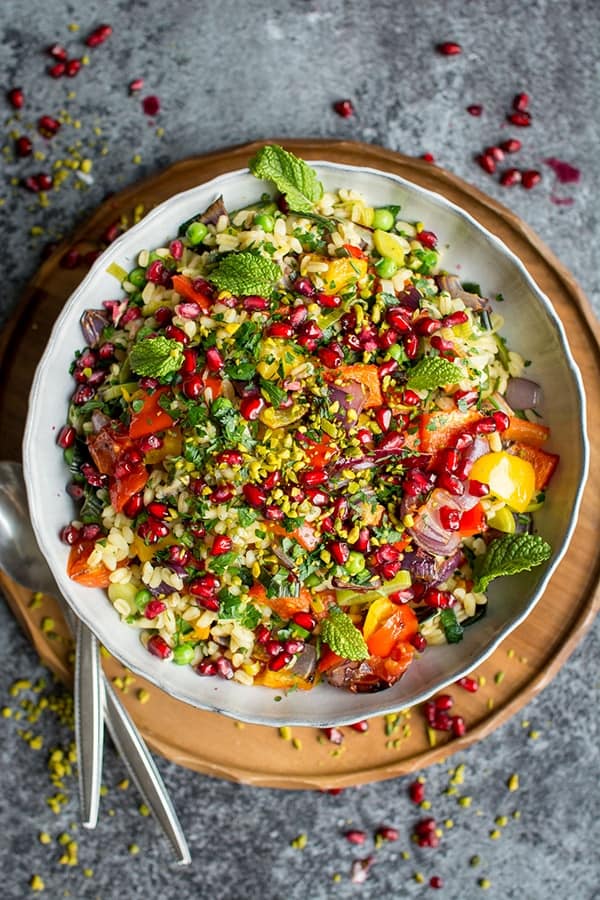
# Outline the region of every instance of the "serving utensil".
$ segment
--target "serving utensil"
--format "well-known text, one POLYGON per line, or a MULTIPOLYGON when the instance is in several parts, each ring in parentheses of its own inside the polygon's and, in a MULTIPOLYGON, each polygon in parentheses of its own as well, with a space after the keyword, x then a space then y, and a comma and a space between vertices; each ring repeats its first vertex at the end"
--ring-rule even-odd
POLYGON ((164 783, 144 741, 101 669, 96 638, 83 622, 75 617, 63 596, 37 544, 30 522, 22 465, 12 461, 0 461, 0 567, 15 581, 29 589, 50 594, 60 601, 76 641, 75 690, 75 711, 80 797, 83 824, 90 829, 95 826, 98 814, 103 738, 102 716, 133 781, 173 847, 178 862, 184 866, 191 862, 190 852, 182 829, 164 783))

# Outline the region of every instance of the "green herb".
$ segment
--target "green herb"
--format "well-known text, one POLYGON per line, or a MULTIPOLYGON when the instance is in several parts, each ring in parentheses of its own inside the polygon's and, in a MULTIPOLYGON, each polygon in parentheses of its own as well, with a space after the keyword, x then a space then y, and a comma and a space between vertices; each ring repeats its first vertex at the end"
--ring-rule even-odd
POLYGON ((464 291, 468 293, 472 293, 477 295, 481 297, 482 296, 482 291, 481 287, 478 283, 466 282, 462 282, 461 286, 464 291))
POLYGON ((304 161, 277 145, 267 145, 259 150, 249 163, 250 170, 255 177, 273 182, 279 191, 284 194, 290 210, 300 213, 311 213, 315 205, 320 199, 323 193, 323 186, 319 181, 315 171, 304 161))
POLYGON ((425 357, 418 362, 412 370, 407 383, 409 388, 431 390, 449 384, 456 384, 463 378, 463 374, 457 366, 442 357, 425 357))
POLYGON ((261 378, 260 383, 261 392, 276 410, 287 397, 287 392, 281 388, 274 382, 261 378))
POLYGON ((248 507, 242 507, 237 510, 239 524, 243 527, 248 527, 256 521, 257 513, 252 509, 248 507))
POLYGON ((143 376, 161 378, 174 373, 180 369, 184 359, 182 343, 160 336, 155 338, 148 338, 135 344, 129 356, 129 365, 134 372, 143 376))
POLYGON ((505 299, 501 293, 498 293, 495 298, 496 301, 499 302, 504 302, 504 298, 505 299))
POLYGON ((258 295, 268 297, 282 274, 280 267, 270 260, 251 251, 232 252, 223 257, 208 277, 221 290, 226 290, 238 296, 258 295))
POLYGON ((439 257, 437 251, 423 248, 420 248, 413 251, 413 256, 420 261, 420 265, 418 269, 421 274, 428 275, 437 265, 439 257))
POLYGON ((369 657, 369 651, 363 636, 353 623, 350 617, 338 607, 333 607, 329 610, 327 618, 323 620, 321 627, 321 636, 334 653, 345 659, 356 660, 361 660, 369 657))
POLYGON ((100 499, 97 494, 96 489, 86 484, 84 491, 84 500, 79 513, 78 517, 83 524, 100 523, 102 520, 102 513, 105 506, 105 501, 100 499))
POLYGON ((447 643, 459 643, 463 638, 463 627, 459 622, 453 609, 444 609, 440 611, 440 622, 446 638, 447 643))
POLYGON ((475 591, 480 592, 485 591, 492 580, 498 577, 516 574, 523 571, 528 571, 546 561, 552 553, 550 545, 538 535, 524 534, 520 535, 508 535, 494 540, 490 543, 484 556, 476 558, 475 571, 476 578, 475 591))
POLYGON ((225 374, 231 379, 243 381, 249 381, 253 379, 256 373, 256 367, 254 363, 255 362, 245 361, 238 363, 232 361, 227 364, 225 368, 225 374))
POLYGON ((266 591, 267 598, 299 596, 299 583, 289 570, 282 568, 270 578, 266 591))
POLYGON ((235 444, 242 443, 242 445, 249 449, 254 445, 254 441, 245 422, 229 399, 220 397, 212 403, 210 411, 212 418, 218 422, 223 436, 228 444, 235 444))
POLYGON ((208 563, 208 568, 214 573, 221 576, 229 566, 233 565, 236 560, 238 555, 236 551, 228 551, 210 559, 208 563))

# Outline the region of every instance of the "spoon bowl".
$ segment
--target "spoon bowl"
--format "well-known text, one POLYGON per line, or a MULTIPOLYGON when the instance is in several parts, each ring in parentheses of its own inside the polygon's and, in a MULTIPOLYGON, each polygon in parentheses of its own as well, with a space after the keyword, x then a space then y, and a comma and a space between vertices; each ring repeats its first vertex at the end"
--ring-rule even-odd
POLYGON ((0 566, 10 578, 28 589, 56 595, 58 590, 53 576, 38 546, 31 524, 22 467, 19 463, 12 461, 0 461, 0 566))

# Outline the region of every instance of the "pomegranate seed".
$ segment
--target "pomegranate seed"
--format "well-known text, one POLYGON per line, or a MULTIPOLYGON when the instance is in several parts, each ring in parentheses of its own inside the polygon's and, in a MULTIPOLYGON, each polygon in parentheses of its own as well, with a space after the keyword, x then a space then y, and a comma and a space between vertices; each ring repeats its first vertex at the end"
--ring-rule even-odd
POLYGON ((7 96, 8 102, 12 105, 14 109, 21 109, 24 104, 24 93, 21 87, 16 87, 11 89, 7 92, 7 96))
POLYGON ((274 322, 267 328, 267 336, 278 338, 287 339, 291 338, 293 335, 293 328, 289 323, 281 322, 274 322))
POLYGON ((452 314, 445 316, 442 320, 443 326, 451 328, 460 325, 465 324, 468 320, 468 315, 463 311, 457 311, 452 314))
POLYGON ((429 152, 424 152, 426 153, 423 153, 421 158, 426 162, 431 164, 435 163, 435 158, 433 154, 429 152))
POLYGON ((159 98, 155 95, 150 95, 145 98, 142 102, 142 108, 144 113, 149 116, 153 116, 157 115, 160 110, 160 102, 159 98))
POLYGON ((513 186, 521 182, 521 173, 518 169, 513 167, 508 169, 503 172, 500 178, 500 184, 503 186, 513 186))
POLYGON ((60 535, 60 539, 65 543, 72 546, 80 539, 80 533, 78 529, 71 525, 67 525, 61 530, 60 535))
POLYGON ((293 657, 290 653, 283 652, 277 656, 270 659, 268 666, 269 670, 274 671, 279 671, 288 665, 292 661, 293 657))
POLYGON ((417 805, 421 803, 425 800, 425 784, 419 781, 414 781, 409 786, 409 796, 411 801, 417 805))
POLYGON ((52 78, 56 79, 61 77, 65 75, 66 71, 66 64, 63 62, 57 62, 52 66, 47 69, 48 73, 52 78))
POLYGON ((357 431, 356 436, 360 444, 364 446, 368 445, 373 443, 373 435, 370 429, 362 428, 357 431))
POLYGON ((257 485, 248 483, 243 485, 242 490, 245 499, 248 504, 254 508, 259 508, 265 504, 267 495, 264 489, 257 485))
POLYGON ((151 515, 158 519, 165 519, 169 512, 168 504, 155 501, 153 501, 148 504, 147 509, 150 514, 151 515))
POLYGON ((202 676, 217 676, 217 668, 216 664, 212 661, 206 659, 199 662, 195 669, 198 674, 202 676))
POLYGON ((343 496, 337 497, 334 503, 332 511, 333 518, 342 521, 347 517, 349 511, 349 507, 347 499, 343 496))
POLYGON ((419 232, 415 235, 416 240, 420 242, 424 246, 429 249, 434 249, 437 244, 437 238, 436 234, 430 231, 423 230, 419 232))
POLYGON ((162 601, 154 599, 148 602, 146 606, 143 614, 146 619, 153 620, 159 615, 167 609, 166 604, 162 601))
POLYGON ((317 468, 308 469, 300 473, 299 478, 301 485, 309 487, 315 487, 327 482, 329 478, 328 474, 325 470, 317 468))
POLYGON ((144 78, 138 78, 133 80, 129 84, 129 92, 134 93, 141 90, 144 86, 144 78))
POLYGON ((40 173, 35 176, 36 180, 39 190, 43 191, 47 191, 52 189, 54 184, 53 177, 45 173, 40 173))
POLYGON ((322 339, 322 330, 314 321, 310 320, 303 324, 302 324, 298 330, 298 342, 309 351, 315 350, 318 340, 322 339))
POLYGON ((527 93, 522 92, 515 95, 513 99, 512 104, 513 109, 520 112, 524 112, 528 108, 529 104, 529 97, 527 93))
POLYGON ((181 374, 189 375, 196 372, 197 364, 197 350, 190 348, 186 348, 183 352, 184 360, 180 369, 181 374))
POLYGON ((141 312, 139 308, 134 306, 131 306, 124 312, 120 320, 120 326, 124 326, 141 318, 141 312))
POLYGON ((476 156, 475 160, 482 169, 489 174, 493 174, 496 170, 496 162, 492 156, 487 154, 481 154, 476 156))
POLYGON ((454 605, 455 601, 454 597, 448 591, 441 591, 435 588, 428 588, 423 595, 423 603, 430 608, 438 608, 442 609, 449 608, 454 605))
POLYGON ((218 556, 229 552, 232 547, 232 541, 227 535, 216 535, 210 552, 212 556, 218 556))
POLYGON ((348 349, 353 351, 358 352, 364 349, 361 344, 360 340, 356 334, 345 334, 342 340, 344 344, 348 349))
POLYGON ((366 733, 369 729, 369 724, 367 720, 362 720, 357 722, 350 724, 350 728, 355 731, 359 733, 366 733))
POLYGON ((377 829, 376 833, 376 837, 391 842, 398 840, 399 836, 398 830, 392 827, 388 826, 382 826, 377 829))
POLYGON ((462 49, 461 45, 456 42, 451 41, 447 41, 437 45, 436 48, 437 52, 445 56, 451 56, 458 55, 462 53, 462 49))
POLYGON ((284 649, 286 653, 293 655, 303 652, 305 646, 304 641, 295 639, 289 639, 284 642, 284 649))
POLYGON ((327 346, 319 348, 318 353, 319 360, 327 368, 333 369, 338 368, 342 365, 344 357, 342 348, 336 343, 332 343, 327 346))
POLYGON ((257 642, 262 644, 266 644, 271 638, 271 632, 266 626, 261 624, 257 628, 255 634, 257 642))
POLYGON ((451 716, 451 729, 454 736, 459 737, 463 736, 467 730, 465 721, 463 717, 459 715, 451 716))
POLYGON ((393 329, 388 329, 388 330, 380 332, 377 339, 377 343, 380 349, 387 350, 398 342, 398 333, 393 329))
POLYGON ((158 387, 159 383, 157 379, 146 376, 141 378, 139 383, 142 388, 147 391, 153 391, 158 387))
POLYGON ((310 613, 301 611, 294 614, 292 618, 294 623, 300 627, 308 631, 312 631, 316 626, 316 620, 310 613))
POLYGON ((92 31, 85 40, 85 44, 89 47, 93 48, 105 42, 112 33, 112 27, 107 24, 102 24, 92 31))
POLYGON ((293 283, 293 287, 296 292, 303 296, 308 297, 312 297, 315 293, 315 289, 309 278, 301 277, 296 279, 293 283))
POLYGON ((474 440, 473 436, 468 433, 464 433, 458 436, 454 444, 454 448, 459 451, 462 451, 473 444, 474 440))
POLYGON ((62 46, 57 43, 50 46, 47 51, 51 57, 52 56, 55 59, 63 62, 67 60, 67 50, 62 46))
POLYGON ((385 432, 389 430, 392 423, 393 414, 389 407, 378 407, 375 411, 375 418, 381 430, 385 432))
POLYGON ((433 721, 435 720, 436 712, 435 706, 434 702, 430 700, 426 702, 423 706, 423 710, 426 720, 429 725, 433 725, 433 721))
POLYGON ((349 99, 346 99, 337 101, 333 104, 333 108, 336 113, 343 118, 348 118, 354 115, 355 111, 352 101, 349 99))
POLYGON ((82 500, 84 496, 85 492, 83 487, 79 484, 74 482, 70 482, 67 486, 67 493, 77 502, 82 500))
POLYGON ((439 510, 439 517, 443 528, 452 532, 460 530, 460 522, 461 516, 459 510, 446 506, 442 506, 439 510))
POLYGON ((209 499, 214 503, 220 504, 221 503, 225 503, 230 500, 233 495, 233 488, 230 486, 222 485, 214 490, 210 495, 209 499))
POLYGON ((439 467, 440 471, 455 472, 458 467, 460 459, 458 452, 454 449, 446 449, 440 453, 439 462, 439 467))
POLYGON ((341 731, 337 728, 333 727, 327 727, 322 729, 325 736, 330 742, 337 745, 341 745, 343 742, 343 735, 341 731))
POLYGON ((38 120, 38 130, 44 137, 49 138, 53 137, 60 129, 61 125, 57 119, 47 115, 43 115, 38 120))
POLYGON ((130 497, 122 509, 129 518, 135 518, 141 510, 143 506, 143 495, 140 493, 136 493, 130 497))
POLYGON ((382 379, 387 376, 390 375, 398 369, 398 362, 392 358, 381 364, 378 369, 378 373, 381 380, 382 379))
POLYGON ((314 506, 322 507, 327 506, 329 502, 329 498, 327 494, 323 491, 318 488, 307 488, 306 493, 307 497, 314 506))
POLYGON ((342 566, 348 561, 350 550, 348 544, 342 541, 333 541, 328 545, 328 549, 336 563, 342 566))
POLYGON ((207 573, 197 578, 189 584, 189 592, 196 597, 203 598, 212 597, 220 588, 220 582, 218 578, 211 573, 207 573))
POLYGON ((479 688, 479 684, 476 678, 468 676, 464 676, 457 681, 456 684, 471 693, 477 692, 479 688))
POLYGON ((515 138, 511 138, 501 142, 500 147, 507 153, 513 153, 517 152, 521 149, 522 145, 521 141, 515 138))
POLYGON ((437 828, 437 824, 435 819, 431 817, 426 817, 428 818, 423 819, 416 823, 414 827, 415 833, 420 836, 423 836, 431 834, 435 832, 437 828))
POLYGON ((111 342, 105 342, 99 349, 98 353, 100 360, 107 360, 111 359, 114 355, 115 351, 115 345, 111 342))
POLYGON ((102 532, 101 526, 95 523, 91 523, 83 526, 81 531, 81 535, 82 539, 87 541, 96 540, 101 536, 102 532))
POLYGON ((221 677, 227 680, 231 680, 233 678, 234 672, 232 664, 226 657, 221 657, 216 660, 216 664, 217 674, 221 677))
POLYGON ((249 421, 255 421, 258 417, 260 413, 264 410, 266 405, 264 399, 259 395, 251 395, 253 396, 244 397, 240 403, 240 412, 243 418, 249 421))
POLYGON ((66 449, 72 446, 75 440, 76 432, 72 426, 65 425, 58 434, 57 443, 61 448, 66 449))
POLYGON ((412 359, 416 356, 418 349, 418 340, 415 334, 406 334, 403 339, 403 347, 408 358, 412 359))
POLYGON ((162 660, 169 659, 172 654, 172 650, 161 635, 155 634, 150 637, 147 644, 147 648, 150 653, 162 660))
POLYGON ((217 463, 232 466, 240 466, 243 462, 243 456, 238 450, 224 450, 216 458, 217 463))
POLYGON ((515 111, 507 116, 507 120, 512 124, 518 127, 529 127, 531 124, 531 116, 529 112, 523 111, 515 111))
POLYGON ((477 117, 481 117, 483 110, 483 106, 479 104, 472 104, 466 107, 468 113, 472 116, 477 117))
POLYGON ((437 710, 446 711, 452 708, 454 702, 452 697, 448 694, 439 694, 434 700, 435 706, 437 710))
POLYGON ((522 172, 521 183, 522 187, 528 190, 531 189, 538 184, 541 180, 541 173, 536 170, 527 170, 522 172))
POLYGON ((418 406, 421 402, 421 398, 413 390, 407 389, 401 394, 401 401, 402 405, 413 407, 418 406))
POLYGON ((453 496, 461 496, 465 490, 464 485, 460 479, 455 475, 443 471, 438 477, 437 486, 445 490, 453 496))
MULTIPOLYGON (((386 312, 386 321, 392 328, 398 332, 405 333, 409 331, 411 327, 410 320, 410 312, 399 307, 393 307, 386 312)), ((422 235, 425 232, 421 232, 422 235)))
POLYGON ((415 330, 419 335, 429 336, 442 327, 442 321, 438 320, 426 316, 419 319, 415 324, 415 330))
POLYGON ((450 732, 452 728, 451 718, 445 710, 437 712, 433 723, 433 727, 437 730, 450 732))
POLYGON ((489 486, 482 482, 475 480, 471 479, 468 483, 468 493, 472 496, 479 497, 483 497, 487 496, 490 492, 489 486))
POLYGON ((356 845, 364 845, 367 836, 365 832, 356 829, 352 829, 345 832, 344 836, 349 843, 356 845))
POLYGON ((205 386, 201 374, 195 374, 188 377, 183 381, 182 386, 183 392, 188 399, 196 400, 203 395, 205 386))
POLYGON ((81 59, 70 59, 66 64, 66 71, 65 73, 67 77, 75 77, 81 69, 82 63, 81 59))
POLYGON ((249 296, 244 298, 242 302, 243 306, 246 311, 263 311, 269 309, 269 301, 265 298, 258 296, 249 296))
POLYGON ((331 295, 324 293, 318 292, 315 297, 317 303, 321 306, 327 308, 336 308, 340 306, 342 301, 340 296, 335 295, 331 295))
POLYGON ((218 349, 213 346, 206 351, 206 367, 212 372, 218 372, 223 368, 225 361, 222 355, 218 349))
POLYGON ((179 545, 173 545, 168 548, 168 558, 170 562, 179 565, 184 566, 188 564, 192 555, 189 550, 183 546, 179 545))
POLYGON ((86 384, 81 384, 74 393, 72 399, 74 404, 80 406, 90 401, 93 397, 95 393, 94 389, 86 384))
POLYGON ((164 270, 164 265, 161 260, 155 260, 151 262, 146 271, 146 280, 156 284, 160 284, 164 270))
POLYGON ((489 416, 484 418, 483 418, 476 422, 471 426, 474 433, 479 434, 489 434, 494 433, 497 429, 497 425, 493 417, 489 416))
POLYGON ((443 888, 443 879, 439 876, 435 875, 430 878, 429 882, 429 886, 434 889, 439 889, 443 888))
POLYGON ((504 160, 504 152, 500 146, 493 145, 485 148, 484 150, 484 154, 492 157, 496 162, 500 162, 504 160))
POLYGON ((508 415, 504 412, 498 410, 491 415, 496 424, 497 430, 499 432, 505 431, 509 428, 510 424, 510 419, 508 415))
POLYGON ((15 143, 15 152, 18 157, 23 158, 31 155, 33 147, 31 140, 27 136, 23 136, 18 137, 15 143))

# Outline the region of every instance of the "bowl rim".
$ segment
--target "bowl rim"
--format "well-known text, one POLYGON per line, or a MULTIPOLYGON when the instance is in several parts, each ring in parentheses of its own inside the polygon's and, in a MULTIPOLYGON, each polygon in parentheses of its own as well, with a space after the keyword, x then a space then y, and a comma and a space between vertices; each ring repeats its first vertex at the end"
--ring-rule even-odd
MULTIPOLYGON (((522 612, 504 626, 477 656, 476 662, 470 662, 440 681, 434 689, 428 688, 415 692, 413 696, 400 702, 405 706, 414 706, 450 685, 486 660, 506 637, 524 621, 540 600, 551 578, 567 551, 574 532, 589 471, 590 451, 586 419, 586 396, 582 377, 571 351, 564 327, 549 298, 537 284, 519 257, 493 232, 479 223, 475 217, 437 191, 430 190, 400 175, 370 166, 359 166, 311 158, 310 166, 334 171, 356 173, 385 179, 447 209, 482 236, 515 267, 541 305, 558 338, 560 349, 572 377, 578 403, 578 436, 581 443, 582 458, 577 486, 566 528, 560 547, 553 553, 542 576, 522 612)), ((47 531, 43 526, 43 517, 34 496, 33 481, 28 475, 35 470, 36 422, 42 396, 41 384, 64 322, 100 272, 104 272, 110 263, 126 253, 125 249, 141 230, 160 218, 172 204, 194 194, 199 190, 222 189, 230 182, 250 173, 247 166, 222 173, 209 180, 172 195, 153 209, 139 222, 106 248, 67 300, 55 322, 35 372, 28 399, 28 411, 23 440, 24 473, 31 520, 36 538, 43 554, 47 531)), ((172 697, 199 709, 222 714, 240 721, 275 727, 283 725, 326 727, 349 724, 356 721, 356 714, 339 716, 325 720, 304 716, 268 717, 231 711, 214 702, 203 702, 183 688, 169 685, 160 670, 155 673, 127 660, 118 648, 118 637, 113 641, 112 632, 100 635, 95 631, 95 619, 71 599, 68 579, 64 572, 53 572, 64 597, 75 614, 80 617, 114 657, 133 672, 149 681, 172 697)), ((360 713, 364 719, 397 711, 399 700, 380 703, 376 710, 360 713)), ((384 699, 388 692, 384 691, 375 695, 384 699)))

